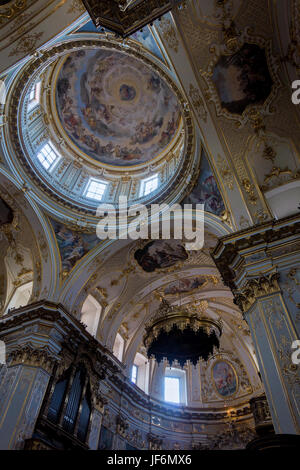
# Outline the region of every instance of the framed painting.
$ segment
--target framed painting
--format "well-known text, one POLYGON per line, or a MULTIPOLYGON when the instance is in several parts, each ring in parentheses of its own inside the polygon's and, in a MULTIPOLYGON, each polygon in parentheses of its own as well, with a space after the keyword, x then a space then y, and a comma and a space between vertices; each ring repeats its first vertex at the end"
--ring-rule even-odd
POLYGON ((223 397, 227 397, 232 396, 236 394, 238 389, 238 380, 236 372, 233 367, 229 362, 223 360, 219 360, 213 365, 212 370, 212 377, 215 388, 218 394, 223 397))

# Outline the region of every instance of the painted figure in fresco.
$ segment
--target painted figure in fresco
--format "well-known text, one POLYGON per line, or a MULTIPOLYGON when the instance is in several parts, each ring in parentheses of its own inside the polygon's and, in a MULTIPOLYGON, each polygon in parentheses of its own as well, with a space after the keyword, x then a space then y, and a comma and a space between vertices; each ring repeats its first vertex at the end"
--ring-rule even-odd
POLYGON ((204 210, 215 214, 220 216, 225 210, 224 202, 221 195, 215 178, 210 168, 208 161, 204 152, 202 151, 200 171, 198 180, 190 194, 182 201, 182 204, 204 204, 204 210))
POLYGON ((220 361, 215 364, 213 368, 213 375, 217 391, 221 395, 225 397, 234 394, 236 391, 237 386, 235 373, 230 365, 226 362, 220 361))
POLYGON ((194 277, 196 278, 191 278, 181 279, 177 281, 175 281, 169 284, 169 286, 165 289, 164 293, 168 295, 173 295, 181 293, 189 292, 202 286, 205 282, 205 278, 203 277, 194 277))
POLYGON ((263 104, 271 92, 273 82, 269 72, 265 51, 255 44, 245 44, 240 50, 231 56, 221 56, 215 67, 212 77, 217 89, 221 102, 222 107, 232 113, 242 114, 248 105, 263 104))
POLYGON ((173 240, 156 240, 151 242, 150 242, 142 249, 138 249, 135 253, 135 258, 139 265, 147 272, 152 272, 156 269, 166 268, 174 265, 179 261, 183 261, 187 259, 188 255, 181 241, 173 240))
POLYGON ((120 94, 121 100, 125 101, 129 101, 133 100, 136 96, 136 91, 134 88, 134 87, 124 84, 122 84, 120 88, 120 94))
POLYGON ((61 256, 63 269, 67 271, 71 270, 78 260, 82 258, 86 253, 96 245, 99 241, 96 235, 87 234, 74 232, 70 230, 64 225, 54 221, 52 221, 54 228, 55 233, 61 256))

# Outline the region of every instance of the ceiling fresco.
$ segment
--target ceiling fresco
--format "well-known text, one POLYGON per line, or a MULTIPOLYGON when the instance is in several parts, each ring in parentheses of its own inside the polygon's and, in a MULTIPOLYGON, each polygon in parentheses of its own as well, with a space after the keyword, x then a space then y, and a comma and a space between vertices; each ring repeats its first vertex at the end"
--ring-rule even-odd
POLYGON ((167 295, 174 295, 184 293, 189 293, 193 291, 195 291, 200 288, 207 282, 205 276, 196 276, 192 278, 187 278, 179 279, 175 281, 169 283, 169 284, 164 290, 164 294, 167 295))
POLYGON ((212 78, 218 91, 222 107, 231 113, 242 114, 248 105, 259 104, 263 104, 266 99, 270 94, 273 82, 269 72, 265 52, 258 45, 245 43, 240 50, 231 55, 221 56, 214 69, 212 78))
POLYGON ((79 149, 90 157, 102 163, 117 166, 129 166, 144 163, 160 155, 168 146, 177 133, 181 119, 181 115, 178 102, 172 91, 156 73, 136 59, 122 53, 101 49, 90 49, 72 53, 66 59, 58 75, 56 91, 56 100, 57 110, 61 123, 67 134, 73 142, 79 149))
POLYGON ((69 229, 63 224, 51 219, 51 221, 56 237, 57 242, 61 257, 63 271, 67 272, 71 270, 74 265, 89 251, 96 246, 99 242, 97 235, 93 233, 93 234, 78 232, 69 229))
POLYGON ((215 178, 209 164, 204 149, 201 157, 200 170, 199 175, 194 187, 190 193, 182 202, 182 204, 204 204, 204 210, 215 214, 220 216, 225 210, 225 206, 215 178))
POLYGON ((148 243, 141 249, 136 250, 134 256, 136 260, 143 270, 147 272, 152 272, 159 269, 170 267, 174 265, 179 261, 183 261, 187 259, 188 255, 186 251, 182 242, 178 240, 174 240, 158 240, 152 241, 148 243))

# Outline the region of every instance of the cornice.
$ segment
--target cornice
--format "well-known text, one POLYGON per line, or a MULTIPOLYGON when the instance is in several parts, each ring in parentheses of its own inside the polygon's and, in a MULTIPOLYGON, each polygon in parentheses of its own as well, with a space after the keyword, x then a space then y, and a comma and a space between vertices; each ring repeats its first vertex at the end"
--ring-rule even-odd
MULTIPOLYGON (((251 255, 251 253, 260 249, 270 252, 268 256, 269 260, 273 258, 269 248, 273 246, 282 246, 291 240, 299 240, 300 230, 300 219, 299 215, 289 217, 256 225, 252 227, 221 238, 215 248, 212 252, 212 256, 221 274, 224 283, 234 291, 239 287, 236 283, 236 276, 235 267, 242 271, 245 264, 245 257, 251 255)), ((257 277, 261 277, 258 272, 257 277)), ((248 280, 245 277, 245 282, 248 280)))
POLYGON ((55 354, 52 348, 48 347, 47 339, 53 342, 53 338, 49 336, 45 338, 43 344, 39 339, 39 331, 28 336, 23 335, 24 342, 24 346, 14 342, 14 336, 17 330, 21 329, 26 332, 25 328, 28 324, 45 322, 57 328, 62 337, 54 336, 54 341, 59 343, 59 351, 66 349, 75 354, 88 355, 93 354, 101 365, 105 365, 109 373, 116 373, 121 371, 123 365, 115 358, 114 358, 109 350, 101 345, 98 340, 88 333, 82 323, 74 317, 60 304, 44 300, 40 300, 27 306, 13 310, 5 316, 0 318, 1 338, 7 342, 8 353, 14 355, 11 357, 19 358, 22 351, 26 354, 30 356, 30 352, 38 357, 38 355, 44 353, 50 355, 59 361, 59 354, 55 354), (37 337, 37 342, 32 338, 35 333, 37 337), (39 343, 40 348, 35 345, 39 343), (12 340, 9 339, 12 334, 12 340))

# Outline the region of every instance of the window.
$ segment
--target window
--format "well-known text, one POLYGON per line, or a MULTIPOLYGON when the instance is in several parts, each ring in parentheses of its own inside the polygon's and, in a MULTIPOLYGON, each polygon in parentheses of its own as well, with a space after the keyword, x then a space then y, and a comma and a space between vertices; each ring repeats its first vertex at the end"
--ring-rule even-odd
POLYGON ((131 381, 135 384, 137 383, 137 379, 138 367, 135 365, 132 366, 131 381))
POLYGON ((113 349, 113 353, 121 363, 123 356, 125 342, 122 336, 118 333, 117 333, 114 344, 113 349))
POLYGON ((156 190, 158 186, 158 176, 157 174, 152 176, 151 177, 146 179, 141 182, 140 195, 140 197, 145 196, 156 190))
POLYGON ((39 82, 34 85, 33 86, 30 91, 29 98, 29 105, 31 105, 39 102, 40 96, 41 82, 39 82))
POLYGON ((165 372, 164 383, 164 397, 165 401, 173 403, 182 404, 187 405, 186 378, 186 371, 178 368, 171 368, 166 368, 165 372))
POLYGON ((33 283, 34 282, 30 281, 18 287, 17 287, 12 296, 6 309, 5 313, 8 313, 9 310, 15 308, 19 308, 19 307, 27 305, 31 296, 33 287, 33 283))
POLYGON ((81 314, 81 322, 85 324, 87 330, 91 335, 96 336, 98 326, 100 318, 102 308, 98 301, 91 295, 88 296, 83 304, 81 314))
POLYGON ((107 184, 107 183, 98 180, 92 179, 91 179, 87 187, 86 194, 85 194, 87 198, 98 200, 100 201, 102 198, 106 188, 107 184))
POLYGON ((165 377, 165 401, 175 403, 180 403, 180 379, 177 377, 165 377))
POLYGON ((42 148, 39 152, 38 151, 37 157, 45 169, 48 170, 53 167, 54 163, 58 160, 60 156, 56 153, 51 144, 48 141, 42 148))
POLYGON ((133 363, 137 368, 136 380, 134 383, 142 390, 146 393, 148 393, 149 387, 149 382, 150 366, 148 358, 139 352, 137 352, 134 358, 133 363))

